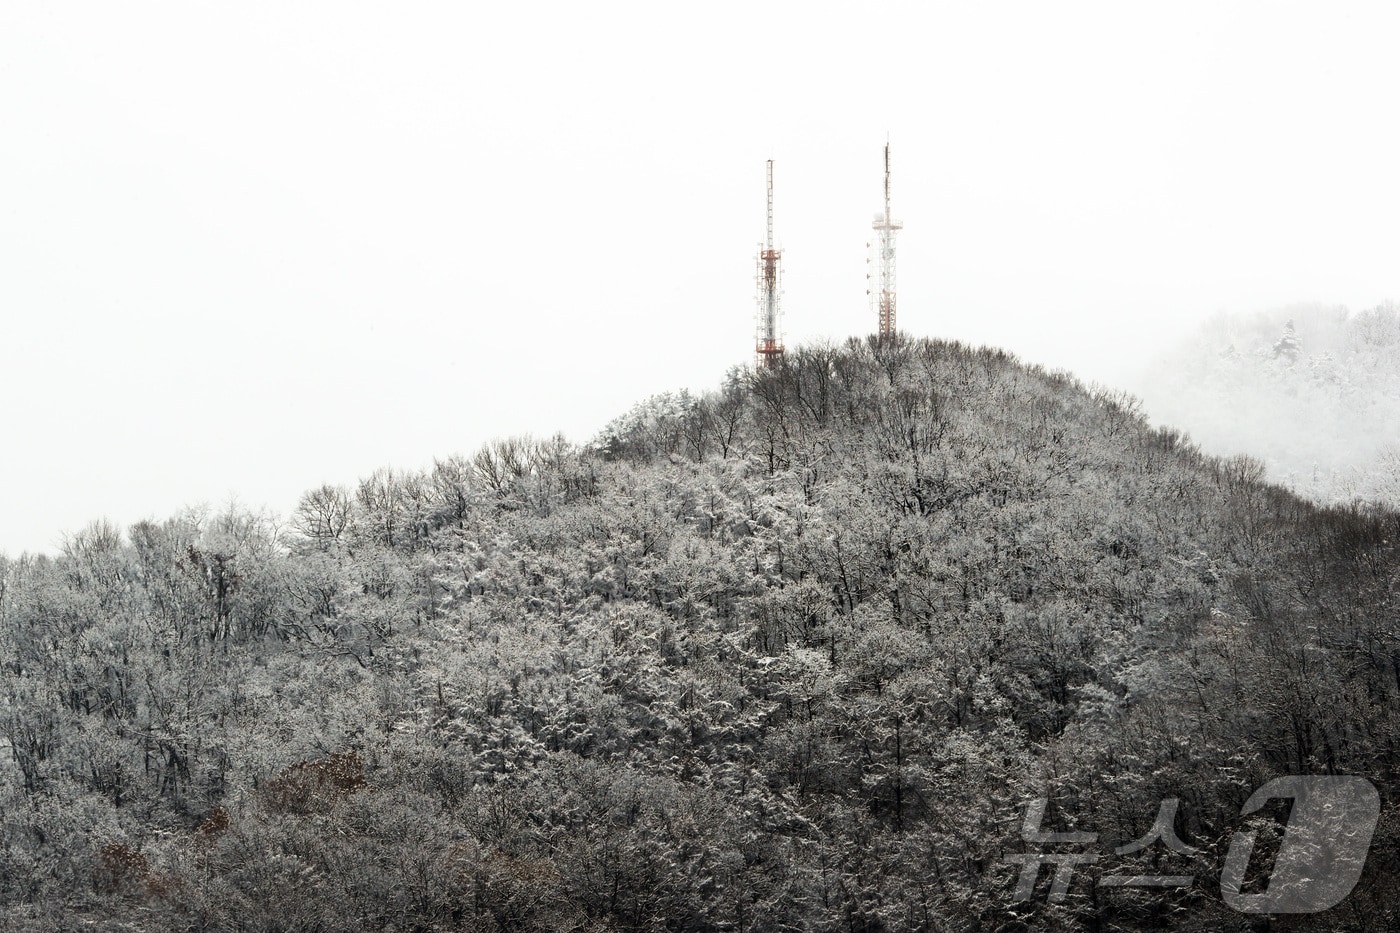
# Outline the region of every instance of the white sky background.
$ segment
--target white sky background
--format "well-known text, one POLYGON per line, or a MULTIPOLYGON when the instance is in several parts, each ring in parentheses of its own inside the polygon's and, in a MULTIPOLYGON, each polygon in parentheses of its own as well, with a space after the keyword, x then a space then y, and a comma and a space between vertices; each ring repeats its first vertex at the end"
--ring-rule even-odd
POLYGON ((380 466, 417 468, 504 434, 561 432, 581 442, 641 398, 671 388, 709 389, 753 347, 754 253, 763 233, 765 159, 776 159, 776 232, 784 253, 786 342, 873 331, 864 275, 887 132, 893 146, 901 330, 1007 347, 1027 359, 1110 382, 1212 313, 1315 300, 1359 309, 1400 296, 1400 114, 1395 67, 1400 5, 1278 2, 854 4, 843 10, 812 4, 195 3, 4 2, 0 13, 0 551, 54 550, 64 535, 102 516, 124 525, 202 502, 290 510, 302 492, 323 482, 350 483, 380 466))

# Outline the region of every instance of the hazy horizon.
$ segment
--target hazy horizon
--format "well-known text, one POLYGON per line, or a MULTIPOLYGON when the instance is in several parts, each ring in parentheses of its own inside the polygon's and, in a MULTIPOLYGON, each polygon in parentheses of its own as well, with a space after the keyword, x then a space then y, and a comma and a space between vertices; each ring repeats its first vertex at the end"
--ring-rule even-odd
POLYGON ((719 5, 699 18, 643 6, 480 11, 439 4, 381 13, 332 5, 7 5, 0 13, 0 112, 8 137, 0 156, 4 397, 9 401, 0 516, 0 553, 56 550, 63 535, 104 516, 119 525, 229 498, 284 513, 321 482, 348 484, 379 467, 416 468, 504 435, 562 433, 579 442, 654 392, 715 387, 728 367, 750 359, 754 250, 763 233, 765 160, 775 159, 776 234, 784 253, 784 332, 789 345, 873 331, 865 290, 865 246, 880 199, 882 145, 893 145, 893 212, 900 221, 899 327, 908 333, 1004 347, 1027 361, 1113 384, 1219 312, 1244 314, 1310 300, 1363 310, 1394 298, 1400 187, 1390 160, 1398 137, 1387 53, 1400 28, 1400 11, 1380 3, 1332 7, 1237 2, 1180 4, 1146 11, 1108 3, 982 8, 896 4, 883 14, 719 5))

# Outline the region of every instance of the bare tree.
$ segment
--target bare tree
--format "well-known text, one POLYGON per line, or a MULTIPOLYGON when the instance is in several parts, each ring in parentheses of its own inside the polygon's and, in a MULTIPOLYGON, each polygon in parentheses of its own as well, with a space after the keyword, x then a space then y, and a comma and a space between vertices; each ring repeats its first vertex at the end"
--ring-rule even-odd
POLYGON ((352 517, 353 507, 349 493, 343 487, 327 485, 303 494, 296 511, 292 526, 300 533, 323 549, 327 549, 340 540, 352 517))

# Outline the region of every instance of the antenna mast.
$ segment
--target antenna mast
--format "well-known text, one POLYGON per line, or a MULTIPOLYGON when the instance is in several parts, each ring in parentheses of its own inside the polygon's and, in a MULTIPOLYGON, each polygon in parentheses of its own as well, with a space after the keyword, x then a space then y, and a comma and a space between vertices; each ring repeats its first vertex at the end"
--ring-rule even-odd
POLYGON ((878 279, 878 288, 867 292, 872 296, 878 312, 879 336, 882 340, 893 337, 896 332, 895 247, 895 233, 902 228, 902 224, 892 219, 890 203, 890 146, 888 140, 884 150, 884 213, 876 215, 873 226, 878 236, 874 245, 878 279))
POLYGON ((780 270, 781 250, 774 249, 773 222, 773 160, 767 160, 767 220, 765 244, 761 244, 758 252, 756 277, 758 303, 756 345, 757 360, 760 367, 767 368, 775 367, 784 352, 779 326, 780 306, 780 270))

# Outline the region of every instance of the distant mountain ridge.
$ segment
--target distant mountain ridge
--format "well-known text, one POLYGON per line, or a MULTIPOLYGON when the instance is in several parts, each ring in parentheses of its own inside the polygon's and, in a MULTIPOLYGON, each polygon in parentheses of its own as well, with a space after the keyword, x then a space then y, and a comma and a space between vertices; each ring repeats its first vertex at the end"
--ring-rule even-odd
POLYGON ((1222 455, 1248 453, 1264 460, 1270 476, 1321 502, 1382 501, 1400 505, 1400 308, 1390 303, 1359 313, 1319 306, 1299 306, 1246 316, 1218 316, 1180 345, 1161 355, 1130 387, 1142 397, 1154 422, 1184 429, 1209 452, 1222 455))

